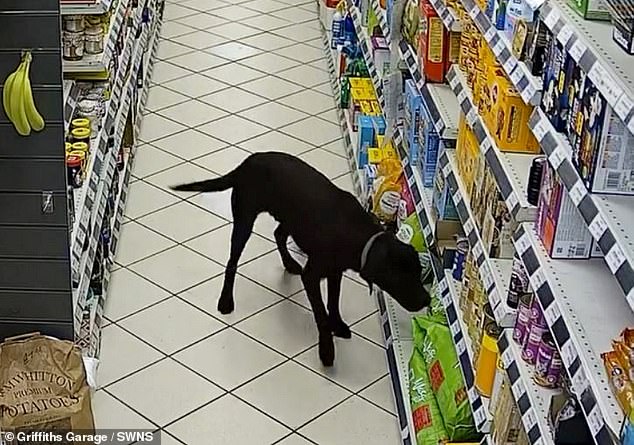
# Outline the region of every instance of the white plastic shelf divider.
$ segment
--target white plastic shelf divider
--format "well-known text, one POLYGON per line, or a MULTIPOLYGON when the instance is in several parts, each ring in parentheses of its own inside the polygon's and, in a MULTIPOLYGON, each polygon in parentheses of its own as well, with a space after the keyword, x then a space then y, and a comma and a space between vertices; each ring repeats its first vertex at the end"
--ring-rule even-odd
POLYGON ((612 24, 608 22, 585 20, 561 0, 550 0, 541 7, 540 14, 542 20, 570 55, 586 73, 629 129, 634 134, 634 60, 612 40, 612 24))
POLYGON ((329 70, 331 85, 333 92, 333 98, 338 115, 345 147, 349 169, 352 176, 353 184, 357 197, 365 196, 365 189, 364 182, 361 178, 361 174, 358 168, 355 148, 357 145, 356 134, 352 129, 351 124, 343 109, 342 110, 337 100, 340 96, 340 83, 336 71, 335 57, 337 56, 337 51, 330 48, 330 41, 329 34, 326 30, 322 28, 322 38, 327 62, 329 70))
POLYGON ((561 355, 564 367, 572 383, 572 387, 579 400, 596 444, 615 444, 611 433, 618 434, 623 418, 623 414, 609 386, 609 380, 599 354, 612 349, 611 340, 618 337, 623 326, 634 326, 634 315, 621 295, 617 284, 608 273, 606 264, 602 259, 584 260, 557 260, 549 258, 534 230, 534 223, 523 223, 514 234, 515 247, 524 264, 532 286, 544 312, 545 318, 561 355))
POLYGON ((508 40, 502 31, 497 29, 486 14, 478 5, 474 0, 461 0, 463 6, 478 28, 491 48, 497 59, 516 88, 521 95, 525 103, 535 105, 539 104, 541 99, 542 83, 540 79, 532 74, 526 65, 518 60, 512 52, 512 44, 508 40))
POLYGON ((411 47, 404 39, 399 42, 399 49, 401 56, 407 67, 422 97, 427 110, 434 123, 436 131, 441 138, 447 140, 456 140, 458 132, 459 105, 457 100, 451 89, 445 85, 425 82, 416 54, 411 47))
POLYGON ((510 308, 506 302, 506 286, 501 275, 507 271, 510 280, 510 264, 513 260, 496 259, 494 264, 485 249, 466 194, 466 190, 458 173, 455 157, 455 153, 451 150, 445 149, 439 158, 438 173, 444 175, 450 191, 465 234, 467 238, 480 273, 481 278, 488 296, 488 300, 494 313, 497 323, 502 327, 512 327, 515 319, 515 310, 510 308))
POLYGON ((523 424, 531 445, 554 445, 553 435, 547 419, 550 399, 559 391, 542 387, 536 384, 533 379, 533 373, 522 359, 520 347, 512 340, 511 330, 504 330, 498 341, 498 348, 502 357, 502 361, 510 381, 512 393, 517 405, 523 424))
POLYGON ((536 207, 528 203, 527 192, 527 184, 531 162, 537 155, 504 153, 498 149, 486 126, 479 115, 478 110, 473 102, 472 93, 461 70, 453 65, 448 74, 448 79, 451 87, 458 99, 459 104, 469 126, 473 129, 480 146, 480 150, 492 172, 495 178, 500 192, 510 212, 517 222, 533 221, 536 216, 536 207))
POLYGON ((615 276, 617 281, 624 293, 630 308, 634 311, 634 230, 634 225, 626 223, 634 218, 634 196, 603 195, 590 193, 583 182, 571 160, 572 148, 566 137, 556 131, 547 117, 540 109, 536 108, 529 122, 529 126, 539 141, 544 152, 548 157, 550 163, 557 172, 567 190, 570 197, 588 226, 592 235, 605 255, 605 260, 611 273, 615 276))
MULTIPOLYGON (((79 60, 75 61, 63 60, 62 69, 64 73, 85 73, 100 72, 108 70, 112 58, 116 49, 116 44, 118 36, 124 22, 124 11, 126 10, 129 0, 114 0, 116 2, 116 8, 110 19, 110 26, 108 30, 104 35, 104 40, 103 51, 98 54, 86 54, 79 60)), ((108 1, 106 1, 108 7, 107 11, 112 4, 108 1)))
POLYGON ((454 279, 450 270, 445 270, 443 279, 439 283, 439 291, 441 300, 444 306, 452 337, 456 350, 460 367, 467 390, 469 400, 473 414, 476 427, 479 432, 486 433, 491 432, 492 420, 488 407, 488 399, 482 397, 475 385, 475 374, 474 370, 475 356, 471 339, 464 321, 464 315, 459 306, 459 296, 461 284, 454 279))
POLYGON ((97 0, 93 2, 65 1, 60 2, 61 15, 97 15, 105 13, 109 10, 113 0, 97 0))

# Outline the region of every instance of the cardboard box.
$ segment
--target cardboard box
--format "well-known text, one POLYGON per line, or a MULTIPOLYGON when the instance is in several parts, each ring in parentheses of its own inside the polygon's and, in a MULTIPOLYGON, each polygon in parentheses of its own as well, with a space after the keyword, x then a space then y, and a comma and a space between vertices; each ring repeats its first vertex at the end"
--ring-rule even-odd
POLYGON ((421 119, 419 119, 418 133, 418 137, 420 144, 420 152, 418 165, 420 169, 424 187, 432 187, 434 182, 440 147, 440 138, 434 126, 434 124, 425 106, 420 106, 421 114, 421 119))
POLYGON ((536 226, 538 234, 546 250, 551 258, 586 259, 590 257, 593 240, 585 222, 572 201, 556 173, 547 162, 543 168, 542 183, 538 205, 538 212, 536 226))
POLYGON ((423 104, 423 100, 412 78, 405 81, 405 89, 404 112, 403 127, 405 139, 404 142, 407 148, 410 161, 413 165, 418 162, 420 147, 420 139, 418 130, 420 125, 423 104))
POLYGON ((611 16, 606 0, 568 0, 568 5, 585 19, 592 20, 604 20, 609 21, 611 16))
POLYGON ((422 32, 420 33, 419 52, 422 70, 427 80, 433 82, 443 83, 445 79, 445 74, 448 45, 448 32, 445 28, 442 20, 438 15, 432 4, 427 0, 421 0, 421 12, 422 32))

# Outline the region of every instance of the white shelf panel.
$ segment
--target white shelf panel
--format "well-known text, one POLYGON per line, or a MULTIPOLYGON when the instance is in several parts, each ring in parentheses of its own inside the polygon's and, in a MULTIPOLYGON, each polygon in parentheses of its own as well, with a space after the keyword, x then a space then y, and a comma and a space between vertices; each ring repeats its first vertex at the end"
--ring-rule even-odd
POLYGON ((492 420, 488 407, 488 399, 481 396, 475 385, 475 373, 474 369, 475 357, 473 345, 464 321, 464 316, 459 305, 459 296, 461 284, 455 281, 450 270, 444 270, 444 277, 439 283, 439 289, 456 350, 460 367, 466 387, 476 427, 479 432, 486 433, 491 432, 492 420))
POLYGON ((554 35, 565 47, 567 51, 586 73, 630 130, 634 133, 634 59, 615 43, 612 38, 612 26, 610 22, 584 20, 562 0, 550 0, 541 7, 540 14, 544 23, 552 31, 554 35))
POLYGON ((625 296, 630 308, 634 310, 634 233, 634 225, 626 223, 634 218, 634 196, 603 195, 590 193, 583 182, 571 160, 572 147, 566 137, 555 130, 547 116, 539 109, 535 109, 528 124, 540 143, 552 166, 557 172, 575 205, 588 226, 592 235, 605 255, 605 260, 608 266, 606 273, 614 275, 625 296))
POLYGON ((597 444, 612 444, 609 430, 618 434, 623 414, 609 386, 607 376, 599 354, 612 349, 611 341, 618 336, 623 327, 634 325, 634 315, 623 298, 617 284, 610 274, 604 261, 600 259, 590 260, 557 260, 549 258, 536 234, 532 223, 523 223, 514 235, 515 248, 520 255, 545 315, 546 320, 561 355, 564 366, 582 406, 592 433, 597 444))
MULTIPOLYGON (((116 50, 116 42, 120 31, 124 23, 124 14, 129 0, 119 0, 116 4, 116 9, 113 13, 108 31, 104 36, 103 52, 99 54, 86 54, 79 60, 75 61, 63 60, 62 69, 64 73, 89 73, 100 72, 108 70, 111 61, 116 50)), ((108 1, 108 9, 112 5, 108 1)))
POLYGON ((502 327, 511 327, 514 323, 516 311, 506 304, 508 284, 512 260, 506 259, 490 259, 485 249, 466 194, 466 190, 458 173, 454 151, 446 149, 440 156, 438 170, 439 174, 443 174, 446 180, 466 236, 467 236, 471 250, 479 269, 481 279, 487 293, 489 302, 494 313, 497 323, 502 327))
POLYGON ((461 0, 464 7, 482 34, 494 53, 498 61, 501 65, 522 97, 525 103, 535 105, 539 104, 541 97, 542 83, 540 78, 533 76, 524 63, 519 61, 513 54, 512 49, 512 45, 503 33, 496 28, 490 19, 474 0, 461 0))
POLYGON ((65 2, 64 1, 60 2, 61 15, 97 15, 106 13, 110 8, 113 0, 97 0, 93 2, 81 2, 77 1, 65 2))
POLYGON ((523 424, 531 445, 554 445, 553 435, 549 427, 548 416, 549 403, 552 396, 560 391, 542 387, 536 384, 533 379, 533 372, 526 363, 522 360, 520 347, 512 340, 511 330, 503 331, 498 343, 499 349, 505 369, 510 380, 512 393, 517 405, 523 424))
POLYGON ((480 117, 472 99, 472 93, 460 69, 453 65, 448 74, 448 79, 469 125, 473 130, 480 145, 480 150, 492 172, 496 180, 500 192, 509 210, 517 222, 532 221, 536 218, 536 207, 528 203, 527 192, 527 184, 530 166, 536 155, 504 153, 498 149, 485 124, 480 117))

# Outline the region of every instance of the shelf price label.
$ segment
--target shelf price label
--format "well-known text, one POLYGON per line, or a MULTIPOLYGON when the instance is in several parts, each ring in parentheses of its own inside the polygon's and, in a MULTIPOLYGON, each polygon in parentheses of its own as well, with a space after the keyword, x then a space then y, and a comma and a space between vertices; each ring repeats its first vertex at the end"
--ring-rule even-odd
POLYGON ((480 425, 486 421, 486 416, 484 408, 480 408, 474 412, 474 420, 476 421, 476 425, 480 425))
POLYGON ((489 139, 488 138, 484 138, 480 144, 480 149, 482 153, 486 155, 486 154, 492 147, 492 145, 489 139))
POLYGON ((578 63, 580 61, 587 49, 587 46, 579 39, 577 39, 573 44, 569 52, 572 58, 578 63))
POLYGON ((549 307, 545 309, 544 314, 545 318, 547 322, 548 326, 553 326, 557 320, 561 317, 561 313, 559 307, 557 303, 552 303, 549 307))
POLYGON ((478 395, 474 387, 472 387, 468 389, 468 396, 471 404, 473 404, 478 397, 478 395))
POLYGON ((458 94, 457 96, 458 100, 458 103, 461 104, 467 99, 467 94, 466 89, 463 88, 458 94))
POLYGON ((530 246, 530 241, 528 240, 528 236, 529 235, 525 234, 518 239, 516 243, 516 247, 518 251, 519 254, 522 255, 528 250, 530 246))
POLYGON ((614 107, 614 110, 621 119, 621 120, 625 121, 630 112, 634 107, 634 103, 627 94, 623 94, 614 107))
POLYGON ((451 166, 449 162, 447 162, 447 164, 443 166, 443 170, 442 170, 445 177, 445 178, 449 178, 448 177, 451 172, 451 166))
POLYGON ((470 127, 474 127, 473 126, 475 123, 477 116, 477 114, 474 108, 472 107, 471 107, 466 117, 470 127))
POLYGON ((607 222, 602 214, 598 213, 589 226, 589 229, 595 240, 599 240, 603 235, 608 228, 607 222))
POLYGON ((571 382, 573 390, 577 396, 581 395, 585 389, 588 383, 585 373, 584 368, 579 368, 576 374, 571 378, 571 382))
POLYGON ((544 22, 547 26, 549 29, 553 30, 554 27, 557 22, 560 18, 560 14, 558 10, 554 8, 553 8, 549 14, 544 18, 544 22))
POLYGON ((556 149, 553 151, 549 157, 550 162, 552 166, 556 169, 559 167, 566 158, 566 153, 565 155, 564 148, 560 145, 558 145, 556 149))
POLYGON ((519 65, 517 65, 510 75, 511 81, 516 87, 522 78, 523 74, 522 70, 519 65))
MULTIPOLYGON (((456 319, 456 322, 452 324, 451 324, 450 328, 452 335, 453 336, 455 337, 460 331, 460 329, 458 321, 456 319)), ((448 305, 451 306, 451 304, 448 305)))
POLYGON ((505 369, 507 369, 512 364, 513 360, 511 351, 509 346, 502 354, 502 362, 505 369))
POLYGON ((573 35, 573 31, 572 27, 567 24, 565 24, 561 29, 557 36, 558 41, 565 47, 573 35))
POLYGON ((623 91, 616 83, 614 79, 600 63, 596 62, 591 68, 588 73, 588 76, 607 100, 609 104, 616 104, 621 95, 623 95, 623 91))
MULTIPOLYGON (((504 318, 506 314, 504 305, 502 304, 498 304, 494 311, 494 315, 497 322, 500 324, 504 318)), ((497 296, 497 290, 493 293, 497 296)))
POLYGON ((548 125, 545 121, 545 119, 541 114, 540 117, 538 121, 534 125, 532 128, 532 131, 537 140, 541 142, 547 133, 548 131, 548 125))
POLYGON ((562 360, 567 369, 572 363, 578 355, 574 346, 571 340, 569 340, 563 345, 561 345, 560 349, 562 360))
POLYGON ((503 51, 505 46, 504 41, 500 38, 496 43, 493 48, 493 51, 498 58, 502 52, 503 51))
POLYGON ((512 391, 514 395, 516 400, 519 400, 522 395, 526 392, 526 388, 524 383, 521 377, 512 385, 512 391))
POLYGON ((456 343, 456 349, 459 356, 463 354, 466 350, 466 344, 464 338, 463 338, 456 343))
POLYGON ((598 405, 594 407, 589 414, 588 412, 586 417, 588 422, 588 425, 593 436, 596 436, 604 425, 605 423, 603 418, 600 412, 598 405))
POLYGON ((533 290, 536 291, 546 282, 546 279, 545 274, 542 268, 539 268, 530 278, 531 283, 533 287, 533 290))
POLYGON ((530 431, 537 423, 537 417, 536 417, 534 409, 532 407, 524 414, 523 418, 523 422, 526 429, 526 431, 530 431))
POLYGON ((492 25, 491 25, 484 35, 486 41, 490 43, 496 33, 496 28, 492 25))
POLYGON ((517 60, 511 55, 510 55, 503 64, 504 69, 507 73, 511 73, 513 70, 517 65, 517 60))
POLYGON ((511 192, 506 201, 507 208, 511 211, 515 208, 515 206, 519 204, 519 199, 516 193, 515 192, 511 192))
POLYGON ((474 229, 474 227, 471 219, 469 218, 464 224, 465 235, 466 233, 467 235, 473 231, 474 229))
POLYGON ((586 188, 581 179, 579 179, 573 186, 569 191, 569 195, 575 206, 579 206, 579 205, 582 200, 588 193, 586 188))
POLYGON ((614 244, 612 248, 608 252, 605 257, 605 259, 609 267, 614 275, 619 268, 626 260, 624 252, 618 244, 614 244))

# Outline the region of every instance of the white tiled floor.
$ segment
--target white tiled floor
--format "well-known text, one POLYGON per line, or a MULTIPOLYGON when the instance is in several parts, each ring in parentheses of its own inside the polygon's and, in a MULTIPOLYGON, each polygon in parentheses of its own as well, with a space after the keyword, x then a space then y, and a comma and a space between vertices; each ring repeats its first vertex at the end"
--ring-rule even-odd
POLYGON ((174 0, 167 4, 163 32, 141 138, 144 143, 138 148, 121 240, 106 307, 107 326, 103 330, 99 388, 93 401, 98 427, 151 428, 160 432, 165 444, 209 445, 396 444, 400 441, 376 307, 364 285, 346 277, 342 287, 342 313, 354 332, 352 340, 336 339, 337 357, 333 369, 322 368, 316 349, 316 329, 299 278, 285 275, 271 235, 276 223, 263 214, 243 255, 235 285, 236 311, 225 317, 216 311, 231 232, 230 192, 204 195, 171 193, 169 185, 225 174, 251 153, 273 149, 297 155, 326 174, 341 188, 352 189, 331 95, 329 88, 314 0, 191 0, 183 2, 174 0))

